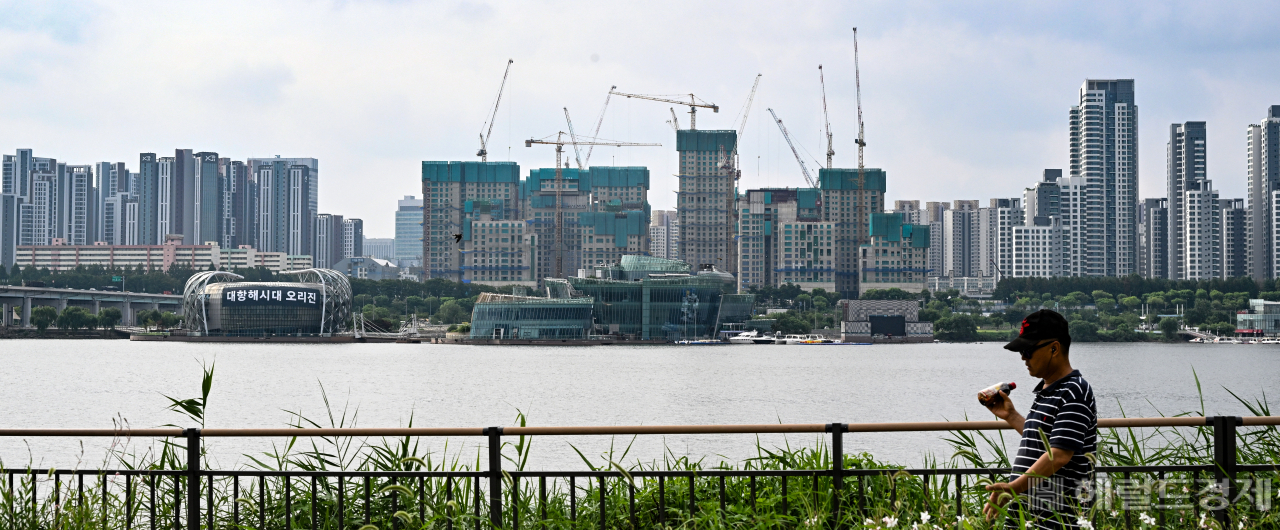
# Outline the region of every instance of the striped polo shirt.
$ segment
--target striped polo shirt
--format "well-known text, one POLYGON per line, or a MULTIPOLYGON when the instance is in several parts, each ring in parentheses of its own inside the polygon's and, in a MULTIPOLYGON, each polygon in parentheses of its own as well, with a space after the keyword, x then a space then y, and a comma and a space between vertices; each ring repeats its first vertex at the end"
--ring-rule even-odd
MULTIPOLYGON (((1026 492, 1024 502, 1028 503, 1028 527, 1049 529, 1074 528, 1078 518, 1076 506, 1083 506, 1081 486, 1089 487, 1093 474, 1093 465, 1085 455, 1096 452, 1097 436, 1097 416, 1094 395, 1090 386, 1082 377, 1079 371, 1075 371, 1045 387, 1043 380, 1034 390, 1035 398, 1025 421, 1023 434, 1016 456, 1012 463, 1013 479, 1025 472, 1046 452, 1043 440, 1047 439, 1051 448, 1073 451, 1072 459, 1047 480, 1040 480, 1036 487, 1026 492)), ((1010 518, 1018 518, 1017 514, 1011 511, 1010 518)))

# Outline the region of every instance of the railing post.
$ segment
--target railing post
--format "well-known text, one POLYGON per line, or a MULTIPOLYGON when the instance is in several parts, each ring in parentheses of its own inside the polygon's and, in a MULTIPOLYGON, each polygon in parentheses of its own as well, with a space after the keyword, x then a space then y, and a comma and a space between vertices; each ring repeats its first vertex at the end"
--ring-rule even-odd
POLYGON ((187 445, 187 530, 200 530, 200 488, 201 484, 200 473, 201 431, 197 428, 188 428, 183 431, 183 435, 186 439, 187 445))
POLYGON ((848 428, 844 423, 832 423, 826 425, 826 431, 831 433, 831 454, 833 462, 832 475, 832 500, 833 526, 839 528, 842 514, 841 497, 843 486, 844 470, 843 453, 843 434, 848 428))
POLYGON ((1215 518, 1225 527, 1229 522, 1229 505, 1233 496, 1234 483, 1237 467, 1237 446, 1236 427, 1243 424, 1241 417, 1229 416, 1214 416, 1207 419, 1207 423, 1213 427, 1214 473, 1215 481, 1221 488, 1221 494, 1223 498, 1223 508, 1214 511, 1215 518))
POLYGON ((488 453, 489 457, 490 485, 490 516, 492 528, 502 528, 502 483, 501 460, 501 445, 502 427, 488 427, 483 430, 483 434, 487 436, 489 441, 488 453))

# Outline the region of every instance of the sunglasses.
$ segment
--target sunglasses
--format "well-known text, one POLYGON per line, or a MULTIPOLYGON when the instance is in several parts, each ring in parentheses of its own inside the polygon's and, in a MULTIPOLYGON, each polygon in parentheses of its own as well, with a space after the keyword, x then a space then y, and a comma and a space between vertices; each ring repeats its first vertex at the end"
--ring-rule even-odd
POLYGON ((1052 344, 1056 343, 1056 340, 1052 340, 1049 342, 1043 343, 1035 346, 1026 350, 1019 352, 1022 360, 1028 360, 1033 357, 1035 353, 1044 347, 1052 344))

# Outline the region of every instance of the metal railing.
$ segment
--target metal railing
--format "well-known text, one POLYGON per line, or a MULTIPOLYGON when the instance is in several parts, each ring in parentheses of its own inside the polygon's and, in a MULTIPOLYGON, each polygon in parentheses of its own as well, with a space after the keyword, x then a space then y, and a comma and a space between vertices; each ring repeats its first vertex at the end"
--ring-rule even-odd
MULTIPOLYGON (((542 524, 548 521, 547 479, 568 480, 568 520, 579 520, 578 479, 596 482, 596 509, 601 529, 606 526, 608 478, 627 483, 627 519, 636 529, 635 479, 657 479, 656 511, 659 525, 664 524, 670 510, 686 510, 689 518, 698 512, 697 479, 716 479, 721 517, 726 511, 726 479, 747 479, 751 508, 756 506, 759 483, 766 479, 781 492, 781 512, 790 512, 788 486, 797 480, 810 479, 815 497, 819 492, 819 478, 829 485, 825 500, 837 522, 841 520, 843 498, 851 496, 860 511, 868 494, 867 479, 905 473, 918 477, 928 500, 931 478, 953 477, 956 514, 962 513, 963 477, 1008 474, 1009 468, 845 469, 844 433, 979 431, 1012 429, 1005 421, 943 422, 545 427, 427 428, 63 429, 0 429, 0 437, 92 437, 173 438, 185 440, 186 469, 127 469, 65 470, 0 469, 8 482, 4 497, 11 518, 17 502, 29 502, 35 512, 40 497, 35 477, 43 474, 55 484, 44 496, 60 506, 63 476, 75 478, 74 497, 82 507, 86 499, 85 476, 98 477, 102 525, 107 528, 108 483, 124 478, 124 528, 133 528, 139 507, 147 506, 149 527, 196 530, 215 527, 215 493, 231 507, 221 515, 233 525, 251 523, 252 513, 242 518, 241 504, 251 505, 260 529, 267 525, 267 478, 282 482, 284 528, 293 528, 295 480, 301 480, 313 527, 317 521, 347 521, 347 510, 362 510, 365 525, 372 521, 374 479, 388 483, 378 493, 397 488, 417 499, 418 519, 425 519, 428 494, 449 508, 446 527, 451 530, 470 500, 469 521, 479 530, 484 520, 494 528, 520 528, 520 509, 504 509, 504 483, 510 484, 511 505, 518 508, 524 480, 538 480, 538 499, 534 513, 542 524), (690 435, 705 434, 794 434, 799 433, 828 433, 831 468, 780 470, 767 469, 532 471, 502 469, 503 437, 530 436, 690 435), (415 471, 211 470, 202 468, 203 439, 232 437, 486 437, 487 471, 415 471), (666 490, 678 480, 687 482, 687 506, 668 507, 666 490), (241 481, 245 477, 257 480, 257 502, 242 496, 241 481), (321 491, 336 502, 336 513, 319 514, 317 500, 321 491), (18 499, 14 477, 28 477, 30 499, 18 499), (219 479, 232 482, 229 496, 216 488, 219 479), (348 498, 349 479, 362 498, 348 498), (858 492, 846 491, 846 479, 855 481, 858 492), (487 504, 482 498, 481 480, 487 481, 487 504), (165 493, 165 481, 173 483, 165 493)), ((1230 500, 1237 474, 1280 471, 1276 465, 1246 465, 1237 463, 1237 426, 1280 426, 1280 416, 1216 417, 1100 418, 1098 429, 1177 427, 1206 427, 1212 430, 1213 460, 1202 465, 1097 466, 1096 473, 1129 476, 1134 473, 1151 473, 1163 482, 1167 473, 1189 473, 1197 478, 1210 475, 1224 488, 1218 493, 1230 500)), ((1229 523, 1226 505, 1211 511, 1221 523, 1229 523)), ((390 511, 402 515, 397 494, 390 497, 390 511)))

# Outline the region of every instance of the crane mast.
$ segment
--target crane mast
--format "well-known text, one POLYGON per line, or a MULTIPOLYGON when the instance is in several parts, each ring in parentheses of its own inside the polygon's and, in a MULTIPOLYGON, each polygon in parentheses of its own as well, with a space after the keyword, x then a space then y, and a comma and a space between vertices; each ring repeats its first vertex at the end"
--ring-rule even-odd
POLYGON ((825 93, 825 81, 822 64, 818 66, 820 74, 820 81, 822 89, 822 98, 824 117, 825 133, 827 142, 826 163, 826 168, 831 170, 832 166, 834 153, 833 147, 832 134, 830 128, 827 103, 825 93))
MULTIPOLYGON (((559 277, 563 277, 563 254, 564 250, 562 197, 563 189, 563 170, 562 161, 565 132, 556 132, 554 140, 550 140, 550 135, 540 139, 531 139, 524 141, 527 148, 535 144, 554 145, 556 154, 555 179, 555 261, 556 265, 555 274, 559 277)), ((622 147, 627 146, 662 146, 657 143, 646 143, 624 142, 591 138, 587 141, 575 141, 571 133, 571 144, 575 146, 581 145, 622 147)), ((566 118, 568 117, 566 108, 566 118)))
POLYGON ((817 188, 817 185, 811 176, 802 158, 798 153, 786 128, 781 119, 779 119, 773 109, 769 108, 768 110, 779 128, 784 138, 787 142, 801 168, 804 178, 810 187, 817 188))
POLYGON ((500 87, 490 118, 482 127, 485 131, 480 134, 480 141, 481 145, 477 155, 481 157, 482 162, 487 162, 487 147, 488 143, 504 89, 513 59, 509 59, 500 87))
POLYGON ((859 187, 865 184, 864 172, 865 168, 864 163, 864 148, 866 144, 864 134, 860 86, 860 72, 858 58, 857 33, 857 28, 853 27, 854 36, 855 60, 855 82, 857 98, 858 136, 856 143, 858 146, 858 151, 859 187))

